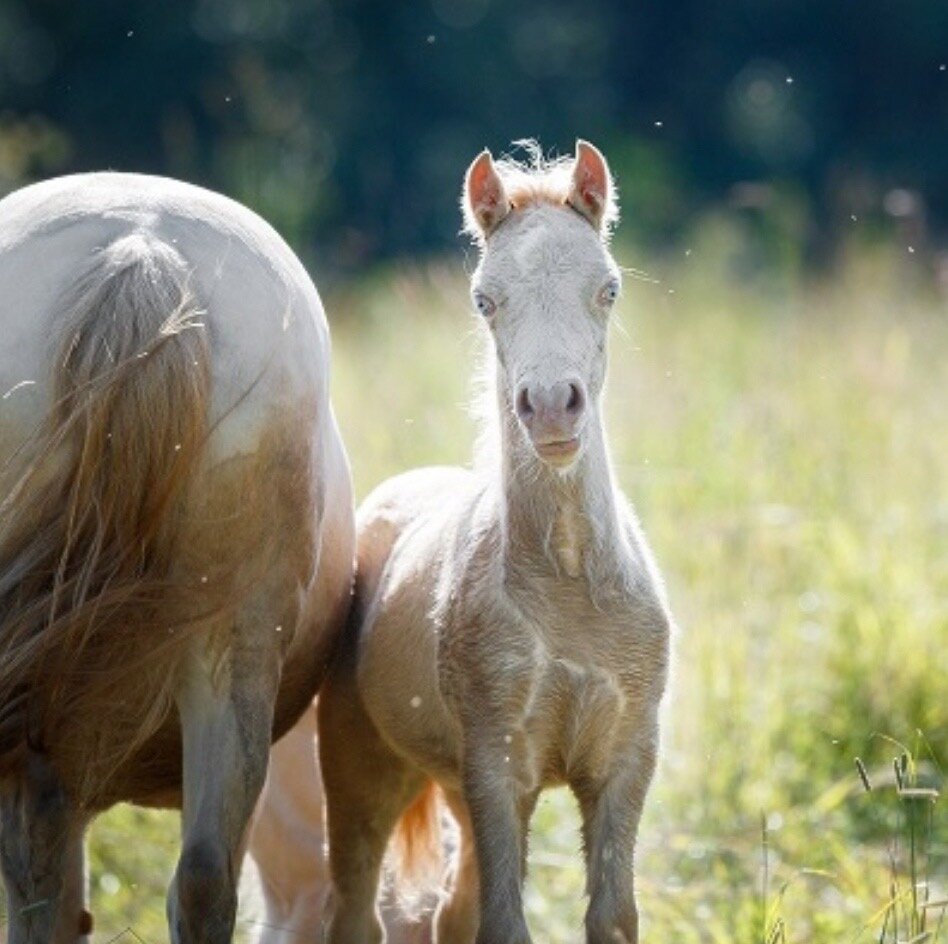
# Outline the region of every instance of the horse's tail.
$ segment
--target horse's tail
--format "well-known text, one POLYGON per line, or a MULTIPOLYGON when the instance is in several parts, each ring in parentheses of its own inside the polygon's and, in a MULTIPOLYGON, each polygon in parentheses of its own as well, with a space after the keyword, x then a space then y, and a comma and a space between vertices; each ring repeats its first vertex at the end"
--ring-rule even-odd
POLYGON ((210 382, 209 350, 200 312, 189 290, 187 264, 173 247, 149 235, 133 233, 101 249, 67 295, 57 331, 58 353, 52 367, 52 408, 29 444, 26 468, 0 502, 0 777, 17 771, 27 748, 49 751, 63 729, 86 732, 92 740, 81 747, 109 765, 127 759, 161 723, 170 707, 173 682, 170 659, 181 651, 194 618, 185 612, 192 599, 182 584, 171 580, 175 538, 184 498, 207 435, 210 382))
POLYGON ((410 914, 415 913, 437 900, 436 896, 443 883, 443 843, 441 827, 442 801, 439 789, 434 781, 429 780, 398 821, 389 844, 389 854, 396 876, 396 889, 400 905, 410 914))

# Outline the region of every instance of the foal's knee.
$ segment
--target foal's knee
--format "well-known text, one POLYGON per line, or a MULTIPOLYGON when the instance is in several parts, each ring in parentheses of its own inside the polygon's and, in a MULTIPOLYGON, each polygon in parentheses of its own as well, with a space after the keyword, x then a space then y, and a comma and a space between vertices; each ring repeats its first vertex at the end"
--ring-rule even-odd
POLYGON ((175 875, 174 893, 169 905, 173 927, 181 944, 205 942, 212 944, 231 940, 236 904, 236 880, 227 851, 220 842, 204 839, 187 845, 182 852, 175 875))

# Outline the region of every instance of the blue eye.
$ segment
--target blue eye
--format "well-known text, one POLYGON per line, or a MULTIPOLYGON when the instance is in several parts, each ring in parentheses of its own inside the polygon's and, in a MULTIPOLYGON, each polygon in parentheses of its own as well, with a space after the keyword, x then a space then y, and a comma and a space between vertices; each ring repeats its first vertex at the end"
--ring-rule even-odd
POLYGON ((495 312, 496 306, 493 300, 483 293, 478 291, 473 291, 473 302, 478 312, 484 317, 489 317, 495 312))
POLYGON ((619 296, 620 290, 620 285, 617 279, 612 279, 603 286, 599 291, 597 295, 597 301, 600 306, 609 307, 613 305, 619 296))

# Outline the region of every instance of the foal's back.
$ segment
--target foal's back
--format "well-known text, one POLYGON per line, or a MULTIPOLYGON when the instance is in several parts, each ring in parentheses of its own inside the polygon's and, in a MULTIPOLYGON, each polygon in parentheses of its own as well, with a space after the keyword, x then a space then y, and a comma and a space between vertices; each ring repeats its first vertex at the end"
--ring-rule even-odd
POLYGON ((444 776, 456 780, 458 747, 451 716, 443 700, 439 667, 442 641, 438 633, 439 608, 453 595, 466 592, 465 559, 475 539, 477 505, 484 493, 484 482, 472 472, 456 467, 421 468, 392 478, 377 488, 359 508, 356 591, 352 623, 358 630, 360 688, 368 710, 381 730, 393 735, 402 750, 411 751, 414 743, 425 766, 434 765, 444 776))

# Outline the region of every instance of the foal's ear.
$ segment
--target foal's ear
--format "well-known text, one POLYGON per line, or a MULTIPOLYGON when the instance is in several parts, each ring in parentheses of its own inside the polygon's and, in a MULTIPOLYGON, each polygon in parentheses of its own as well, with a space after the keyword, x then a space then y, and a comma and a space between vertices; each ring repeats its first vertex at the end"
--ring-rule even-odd
POLYGON ((466 172, 462 202, 466 231, 479 238, 486 238, 506 216, 511 208, 501 179, 497 171, 489 150, 484 149, 472 163, 466 172))
POLYGON ((615 219, 617 212, 615 201, 613 181, 605 158, 598 149, 587 141, 578 138, 576 145, 576 151, 570 191, 567 202, 576 210, 588 219, 597 230, 604 231, 615 219))

